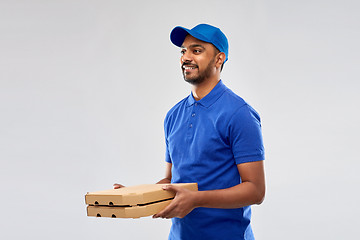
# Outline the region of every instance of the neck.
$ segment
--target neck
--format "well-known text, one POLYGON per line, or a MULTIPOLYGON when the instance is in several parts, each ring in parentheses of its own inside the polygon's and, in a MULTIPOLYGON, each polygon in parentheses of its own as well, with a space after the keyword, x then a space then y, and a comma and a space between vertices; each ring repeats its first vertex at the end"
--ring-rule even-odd
POLYGON ((218 79, 210 79, 207 81, 205 81, 197 85, 193 85, 192 88, 192 94, 195 100, 198 101, 202 99, 204 97, 209 93, 210 93, 213 88, 217 85, 220 80, 220 78, 216 78, 218 79))

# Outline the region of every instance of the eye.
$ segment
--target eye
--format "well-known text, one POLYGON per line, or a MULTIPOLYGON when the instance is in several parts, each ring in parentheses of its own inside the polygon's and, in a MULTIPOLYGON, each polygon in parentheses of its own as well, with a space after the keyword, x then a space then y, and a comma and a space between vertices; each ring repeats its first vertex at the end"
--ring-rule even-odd
POLYGON ((180 51, 181 55, 184 55, 185 53, 185 49, 183 49, 180 51))
POLYGON ((194 49, 193 52, 195 54, 200 54, 202 51, 199 49, 194 49))

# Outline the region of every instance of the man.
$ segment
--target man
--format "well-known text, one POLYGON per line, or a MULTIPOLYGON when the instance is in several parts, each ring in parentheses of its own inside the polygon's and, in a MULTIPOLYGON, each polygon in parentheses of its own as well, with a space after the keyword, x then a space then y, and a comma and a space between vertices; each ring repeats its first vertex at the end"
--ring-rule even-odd
POLYGON ((166 143, 166 177, 158 183, 173 183, 198 182, 199 192, 193 192, 170 185, 163 189, 177 193, 171 204, 159 213, 152 216, 156 218, 172 218, 172 225, 169 237, 170 240, 184 239, 188 240, 211 239, 227 240, 238 239, 254 239, 250 223, 251 210, 249 205, 262 203, 265 194, 264 159, 264 150, 262 140, 260 118, 256 111, 252 108, 241 98, 228 89, 220 79, 220 73, 224 64, 228 58, 228 42, 226 37, 220 29, 206 24, 200 24, 191 29, 176 27, 171 31, 170 38, 172 43, 181 48, 181 56, 180 60, 182 73, 185 81, 191 84, 192 90, 190 95, 178 103, 168 112, 164 123, 166 143))
MULTIPOLYGON (((250 205, 262 203, 265 193, 265 182, 263 161, 264 153, 259 115, 241 98, 228 89, 220 79, 220 73, 224 64, 228 58, 228 42, 226 37, 218 28, 205 24, 201 24, 191 29, 176 26, 172 31, 170 37, 172 43, 181 48, 181 68, 185 81, 191 84, 192 88, 191 94, 177 104, 168 112, 164 123, 166 143, 166 177, 157 183, 179 183, 194 182, 198 183, 199 191, 195 192, 169 185, 163 189, 176 193, 174 200, 162 211, 152 217, 157 218, 172 218, 172 225, 169 236, 169 240, 217 240, 254 239, 250 223, 251 212, 250 205)), ((115 189, 122 186, 115 184, 115 189)))

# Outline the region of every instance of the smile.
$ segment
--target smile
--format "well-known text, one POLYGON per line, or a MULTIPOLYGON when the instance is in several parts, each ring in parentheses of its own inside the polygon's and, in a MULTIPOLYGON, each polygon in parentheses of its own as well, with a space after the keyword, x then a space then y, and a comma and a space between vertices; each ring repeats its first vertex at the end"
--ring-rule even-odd
POLYGON ((196 69, 196 67, 192 67, 185 66, 183 67, 185 70, 196 69))

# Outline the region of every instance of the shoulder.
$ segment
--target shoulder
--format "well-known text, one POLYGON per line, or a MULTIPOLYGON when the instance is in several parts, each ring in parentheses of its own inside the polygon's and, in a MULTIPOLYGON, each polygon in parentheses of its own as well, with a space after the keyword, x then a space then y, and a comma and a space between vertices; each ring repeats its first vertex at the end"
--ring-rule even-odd
POLYGON ((231 89, 227 88, 224 93, 223 96, 223 100, 224 102, 229 104, 233 107, 239 108, 247 104, 247 102, 241 97, 232 91, 231 89))
POLYGON ((242 122, 247 121, 256 122, 260 123, 260 116, 258 112, 247 102, 241 97, 232 91, 231 89, 227 88, 222 97, 222 104, 228 114, 229 119, 229 123, 234 122, 242 122))

